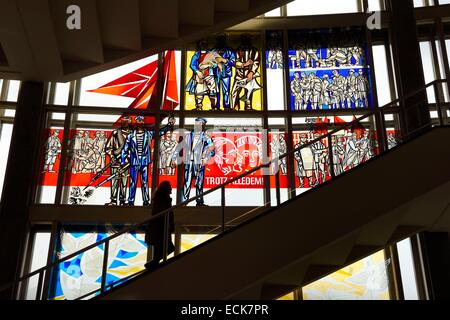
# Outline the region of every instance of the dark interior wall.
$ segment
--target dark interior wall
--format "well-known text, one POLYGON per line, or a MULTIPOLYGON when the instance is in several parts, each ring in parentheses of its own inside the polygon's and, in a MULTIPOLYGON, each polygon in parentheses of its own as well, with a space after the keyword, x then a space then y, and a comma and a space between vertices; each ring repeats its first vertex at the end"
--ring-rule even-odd
POLYGON ((430 299, 435 300, 450 300, 450 292, 449 288, 450 282, 450 238, 448 232, 423 232, 420 237, 422 248, 426 275, 429 289, 430 299))
MULTIPOLYGON (((43 119, 44 83, 23 82, 20 89, 11 141, 10 149, 2 196, 2 206, 0 210, 0 240, 2 244, 0 251, 1 270, 0 275, 0 285, 12 281, 19 272, 22 261, 24 244, 26 240, 29 225, 28 214, 33 192, 33 182, 37 168, 36 158, 39 148, 39 138, 41 134, 41 126, 43 119)), ((8 298, 9 292, 0 292, 0 298, 8 298)))

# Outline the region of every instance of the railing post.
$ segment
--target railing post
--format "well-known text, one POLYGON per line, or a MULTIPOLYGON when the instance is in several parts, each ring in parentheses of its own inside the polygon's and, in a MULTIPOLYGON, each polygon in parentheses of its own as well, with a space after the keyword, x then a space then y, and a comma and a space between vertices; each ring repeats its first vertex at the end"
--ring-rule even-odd
MULTIPOLYGON (((59 234, 58 231, 59 227, 59 223, 55 221, 52 224, 51 236, 50 241, 49 249, 47 259, 47 265, 49 265, 53 263, 55 255, 55 247, 56 249, 59 234)), ((53 272, 52 274, 53 268, 53 267, 48 270, 47 271, 44 278, 43 289, 43 300, 47 300, 50 284, 52 278, 53 272)))
POLYGON ((221 202, 222 220, 222 234, 225 230, 225 188, 224 185, 221 189, 221 202))
POLYGON ((164 215, 164 224, 163 243, 163 262, 167 261, 168 246, 169 240, 169 225, 168 220, 169 214, 167 211, 164 215))
POLYGON ((434 82, 433 86, 436 99, 436 105, 438 116, 439 121, 439 125, 442 126, 444 124, 442 112, 441 107, 439 92, 437 82, 434 82))
POLYGON ((39 301, 41 300, 41 296, 42 288, 41 289, 43 282, 43 274, 44 270, 43 270, 39 272, 39 276, 38 281, 36 292, 36 300, 39 301))
MULTIPOLYGON (((280 178, 279 173, 280 175, 279 165, 276 169, 275 181, 276 183, 276 197, 277 205, 278 207, 281 203, 280 186, 280 178)), ((278 161, 277 164, 278 166, 278 161)))
POLYGON ((104 253, 102 269, 102 274, 101 289, 101 293, 103 294, 105 290, 106 281, 107 269, 108 262, 109 246, 109 240, 107 240, 104 245, 104 253))
MULTIPOLYGON (((330 173, 332 180, 336 175, 335 176, 334 164, 333 153, 332 138, 332 134, 329 134, 327 138, 328 146, 328 153, 329 153, 328 157, 329 159, 330 173)), ((326 181, 326 178, 325 179, 326 181)))
POLYGON ((375 113, 375 119, 377 134, 377 139, 380 150, 380 154, 388 150, 388 146, 386 134, 386 129, 384 116, 383 109, 379 108, 375 113))

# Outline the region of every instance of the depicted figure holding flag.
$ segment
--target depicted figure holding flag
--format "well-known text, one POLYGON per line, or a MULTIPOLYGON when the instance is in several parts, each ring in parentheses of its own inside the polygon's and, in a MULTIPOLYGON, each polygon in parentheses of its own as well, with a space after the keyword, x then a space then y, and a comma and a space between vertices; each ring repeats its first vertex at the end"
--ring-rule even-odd
MULTIPOLYGON (((134 206, 138 176, 139 173, 141 180, 141 188, 143 201, 143 205, 147 207, 150 203, 150 200, 148 186, 148 168, 151 162, 151 145, 155 132, 151 130, 147 130, 145 127, 144 117, 142 116, 135 117, 136 125, 136 129, 134 130, 128 135, 121 154, 121 165, 124 167, 129 156, 130 174, 130 185, 128 201, 128 206, 134 206)), ((159 136, 163 136, 167 131, 172 130, 175 122, 174 118, 170 117, 167 125, 159 130, 159 136)))

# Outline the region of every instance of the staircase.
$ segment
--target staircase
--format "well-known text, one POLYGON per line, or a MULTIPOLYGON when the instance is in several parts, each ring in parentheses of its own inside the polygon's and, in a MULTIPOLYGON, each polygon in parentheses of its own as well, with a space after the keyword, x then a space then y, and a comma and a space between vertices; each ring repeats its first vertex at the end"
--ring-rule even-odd
POLYGON ((25 80, 65 82, 103 71, 170 49, 182 47, 189 43, 223 30, 274 9, 293 0, 112 0, 2 0, 0 4, 0 78, 25 80), (81 30, 70 30, 65 26, 69 15, 66 9, 72 5, 78 5, 81 11, 81 30))
POLYGON ((450 127, 433 129, 412 141, 362 165, 313 190, 288 201, 188 252, 173 259, 153 272, 146 272, 97 298, 103 300, 126 299, 275 299, 297 288, 308 284, 401 240, 423 231, 450 231, 450 170, 445 170, 450 160, 450 149, 446 143, 450 137, 450 127), (410 161, 424 155, 432 165, 425 170, 419 170, 417 161, 410 161))

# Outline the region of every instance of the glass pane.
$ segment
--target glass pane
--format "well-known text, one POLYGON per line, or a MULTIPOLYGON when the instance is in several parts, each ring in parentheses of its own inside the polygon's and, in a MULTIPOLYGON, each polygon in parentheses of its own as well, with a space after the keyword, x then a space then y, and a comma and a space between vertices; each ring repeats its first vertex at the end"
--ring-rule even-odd
POLYGON ((384 0, 368 0, 368 10, 372 12, 375 11, 379 11, 384 10, 383 1, 384 0))
POLYGON ((202 243, 207 241, 215 237, 218 234, 182 234, 181 237, 181 242, 180 253, 182 253, 191 249, 201 244, 202 243))
POLYGON ((156 80, 158 65, 158 54, 153 56, 122 66, 83 78, 81 82, 79 105, 84 106, 120 107, 124 108, 128 107, 136 100, 145 103, 152 94, 156 80), (139 97, 143 99, 136 99, 139 97))
POLYGON ((391 260, 386 260, 383 250, 377 253, 348 266, 303 288, 303 300, 390 300, 388 271, 387 270, 391 260))
POLYGON ((394 98, 391 93, 392 93, 391 82, 388 71, 388 66, 386 54, 386 47, 383 45, 376 45, 372 47, 373 53, 375 74, 377 89, 377 94, 378 102, 379 106, 383 106, 391 102, 394 98))
POLYGON ((9 83, 9 89, 7 95, 7 101, 12 102, 17 102, 19 92, 21 83, 20 81, 12 80, 10 80, 9 83))
MULTIPOLYGON (((183 185, 181 189, 182 194, 181 199, 185 201, 222 184, 253 169, 262 163, 263 137, 260 118, 197 118, 187 118, 185 127, 177 133, 182 138, 175 151, 173 160, 177 161, 178 165, 182 165, 183 185), (197 129, 192 125, 196 123, 200 125, 197 129), (192 152, 193 145, 199 147, 192 152), (207 123, 202 127, 203 122, 207 123)), ((255 172, 226 186, 226 204, 232 206, 249 206, 262 205, 264 199, 262 172, 255 172), (246 189, 247 197, 242 197, 242 189, 246 189)), ((219 207, 221 203, 221 192, 219 190, 198 201, 198 205, 205 204, 219 207)), ((188 205, 196 205, 195 200, 188 205)))
MULTIPOLYGON (((31 265, 28 274, 43 267, 47 265, 47 261, 51 232, 36 232, 34 239, 33 248, 31 254, 31 265)), ((28 282, 25 299, 28 300, 36 300, 37 287, 39 278, 39 274, 31 278, 28 282)))
MULTIPOLYGON (((177 180, 178 172, 178 166, 172 167, 172 161, 175 154, 176 148, 180 139, 180 132, 177 126, 174 126, 175 130, 173 132, 169 131, 160 139, 158 167, 159 173, 159 178, 156 185, 158 185, 163 181, 169 181, 172 187, 172 193, 173 205, 176 205, 177 194, 178 178, 177 180)), ((179 122, 177 117, 176 119, 175 124, 179 122)))
POLYGON ((430 0, 413 0, 414 2, 414 7, 420 7, 429 6, 430 4, 430 0))
POLYGON ((227 35, 223 34, 214 39, 200 41, 187 51, 186 70, 186 101, 185 110, 262 110, 262 91, 263 81, 260 68, 261 60, 261 47, 259 34, 227 35))
POLYGON ((401 140, 400 122, 398 114, 385 114, 384 119, 385 117, 386 135, 387 139, 388 149, 394 148, 396 146, 400 143, 402 139, 401 140))
POLYGON ((55 94, 53 104, 60 105, 67 105, 68 103, 70 85, 70 81, 66 83, 56 83, 55 90, 55 94))
POLYGON ((3 123, 0 120, 0 155, 1 153, 0 162, 0 200, 1 197, 3 186, 6 171, 7 163, 9 152, 11 140, 13 128, 13 124, 3 123))
MULTIPOLYGON (((431 44, 428 40, 424 42, 420 42, 420 48, 422 61, 423 71, 424 71, 425 83, 429 83, 436 80, 436 76, 434 62, 432 52, 431 44)), ((432 86, 427 89, 428 103, 435 103, 436 99, 434 91, 432 86)))
POLYGON ((318 0, 314 1, 306 0, 297 0, 287 4, 287 15, 290 16, 317 15, 327 14, 350 13, 359 11, 358 0, 318 0))
POLYGON ((370 117, 364 120, 367 121, 355 122, 350 126, 333 134, 332 140, 333 160, 333 167, 336 175, 352 169, 379 154, 379 149, 377 139, 377 133, 375 129, 374 119, 370 117))
MULTIPOLYGON (((330 173, 328 143, 327 139, 321 139, 316 142, 297 151, 296 151, 294 155, 296 163, 296 180, 297 194, 299 194, 326 181, 331 178, 330 173)), ((293 140, 294 148, 296 149, 314 140, 327 133, 327 131, 293 131, 293 140)))
POLYGON ((411 240, 409 238, 397 243, 397 248, 399 260, 400 271, 403 290, 405 300, 419 300, 418 290, 417 286, 416 277, 416 273, 414 265, 413 255, 411 245, 411 240))
POLYGON ((60 165, 62 148, 63 134, 63 126, 52 126, 45 130, 44 134, 45 140, 43 150, 43 155, 40 166, 42 170, 39 177, 37 201, 38 203, 47 204, 54 204, 59 170, 60 170, 60 165))
POLYGON ((15 115, 16 111, 12 109, 8 109, 4 110, 4 116, 7 117, 13 117, 11 118, 15 117, 15 115))
POLYGON ((367 62, 367 47, 363 30, 355 27, 352 31, 336 29, 328 32, 323 31, 299 30, 289 32, 289 42, 290 84, 291 99, 290 106, 292 110, 346 109, 352 109, 373 107, 372 87, 370 75, 370 68, 367 62))
POLYGON ((294 292, 292 292, 279 298, 276 300, 287 301, 291 301, 295 300, 295 297, 294 292))
POLYGON ((282 31, 268 31, 266 34, 267 40, 266 60, 267 92, 267 102, 268 110, 285 110, 285 98, 284 75, 283 45, 282 31))
POLYGON ((281 16, 281 8, 277 8, 277 9, 272 10, 264 14, 265 17, 277 17, 281 16))

